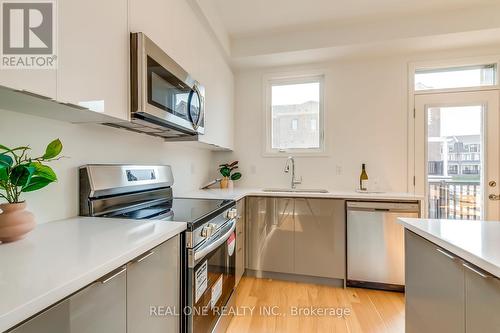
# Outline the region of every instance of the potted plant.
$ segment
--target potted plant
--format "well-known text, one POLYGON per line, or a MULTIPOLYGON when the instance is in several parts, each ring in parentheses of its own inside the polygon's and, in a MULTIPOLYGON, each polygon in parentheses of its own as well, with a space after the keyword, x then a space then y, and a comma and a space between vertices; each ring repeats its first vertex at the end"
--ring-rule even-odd
POLYGON ((240 172, 232 172, 238 168, 238 161, 235 161, 229 164, 223 164, 219 165, 219 171, 223 177, 220 183, 220 187, 223 189, 228 188, 233 188, 233 181, 238 180, 239 180, 242 176, 240 172))
POLYGON ((35 227, 35 223, 34 215, 26 209, 26 202, 20 198, 22 193, 35 191, 40 189, 57 180, 54 170, 43 163, 55 160, 62 150, 62 144, 60 140, 56 139, 49 143, 43 155, 39 157, 29 157, 28 152, 32 149, 27 146, 12 148, 0 145, 0 199, 5 199, 7 203, 0 203, 0 242, 11 242, 22 238, 35 227))

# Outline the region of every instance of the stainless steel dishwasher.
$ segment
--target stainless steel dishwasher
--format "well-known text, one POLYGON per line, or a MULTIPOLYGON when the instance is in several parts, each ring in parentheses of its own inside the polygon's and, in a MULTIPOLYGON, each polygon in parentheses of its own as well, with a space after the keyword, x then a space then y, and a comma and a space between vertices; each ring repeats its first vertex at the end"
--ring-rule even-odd
POLYGON ((402 226, 397 223, 398 217, 419 217, 419 203, 371 202, 347 202, 347 285, 350 286, 389 290, 404 290, 404 231, 402 226))

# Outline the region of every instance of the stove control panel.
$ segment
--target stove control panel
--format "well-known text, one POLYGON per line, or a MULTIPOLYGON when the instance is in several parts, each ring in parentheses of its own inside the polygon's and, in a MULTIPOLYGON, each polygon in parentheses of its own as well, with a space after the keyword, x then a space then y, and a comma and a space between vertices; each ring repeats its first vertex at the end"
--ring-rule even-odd
POLYGON ((217 224, 213 223, 208 223, 208 224, 204 226, 201 232, 201 236, 207 238, 211 237, 215 232, 217 229, 217 224))
POLYGON ((238 212, 236 208, 232 208, 227 211, 227 218, 230 219, 234 219, 238 216, 238 212))

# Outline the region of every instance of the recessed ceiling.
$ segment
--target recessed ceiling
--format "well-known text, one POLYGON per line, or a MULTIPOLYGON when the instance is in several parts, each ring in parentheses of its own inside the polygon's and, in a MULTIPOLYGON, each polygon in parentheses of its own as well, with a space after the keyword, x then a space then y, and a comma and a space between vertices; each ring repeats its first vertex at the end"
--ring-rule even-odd
POLYGON ((233 38, 247 35, 263 33, 267 31, 278 31, 290 28, 298 28, 321 23, 333 23, 367 19, 375 19, 390 16, 416 13, 421 14, 435 11, 461 9, 474 6, 489 4, 496 4, 500 0, 346 0, 213 0, 219 16, 228 33, 233 38))

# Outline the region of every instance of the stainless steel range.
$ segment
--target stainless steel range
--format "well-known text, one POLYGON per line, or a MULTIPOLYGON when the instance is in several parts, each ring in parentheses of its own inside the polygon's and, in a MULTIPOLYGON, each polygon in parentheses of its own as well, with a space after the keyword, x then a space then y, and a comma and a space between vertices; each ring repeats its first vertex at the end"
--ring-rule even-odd
POLYGON ((181 273, 182 305, 181 323, 182 331, 200 333, 224 330, 229 320, 220 316, 223 307, 228 304, 235 286, 235 250, 236 246, 235 227, 238 213, 233 200, 226 200, 174 198, 172 188, 174 181, 170 166, 159 165, 153 166, 123 165, 87 165, 81 167, 79 172, 80 192, 80 215, 115 218, 146 219, 187 222, 187 230, 182 239, 183 243, 181 256, 184 268, 181 273))

